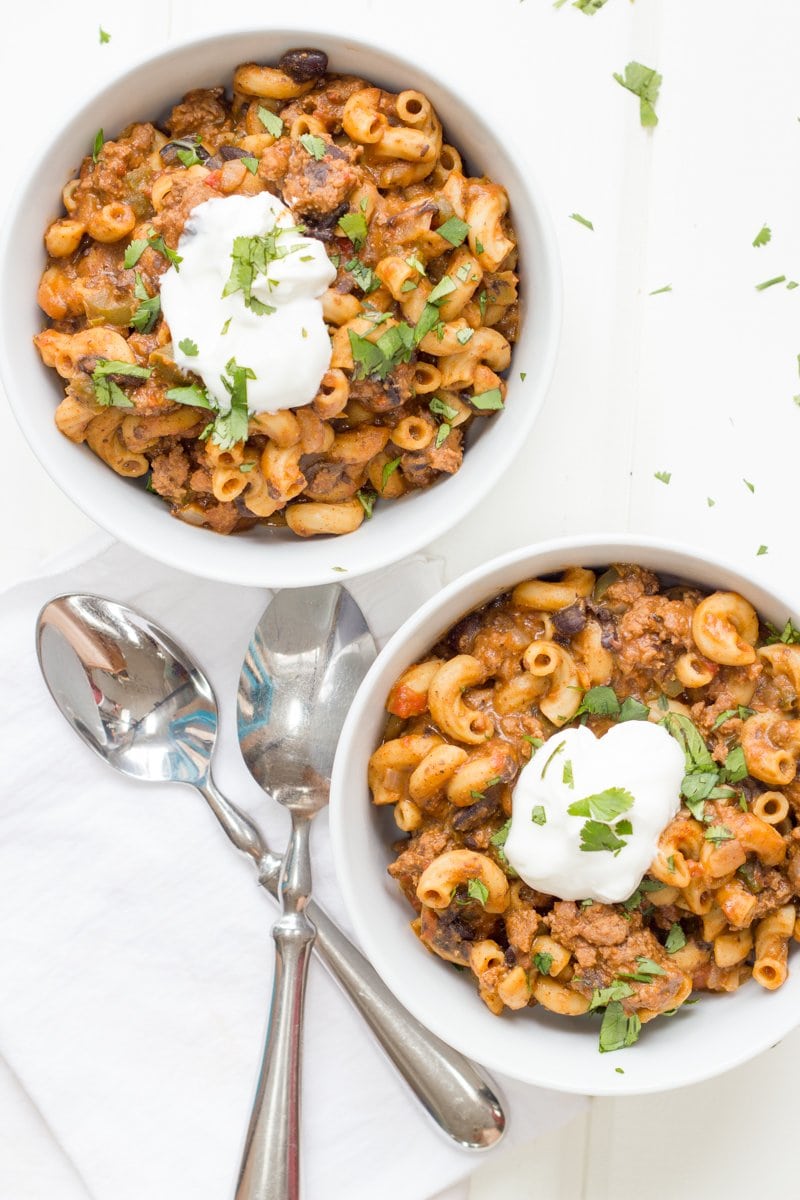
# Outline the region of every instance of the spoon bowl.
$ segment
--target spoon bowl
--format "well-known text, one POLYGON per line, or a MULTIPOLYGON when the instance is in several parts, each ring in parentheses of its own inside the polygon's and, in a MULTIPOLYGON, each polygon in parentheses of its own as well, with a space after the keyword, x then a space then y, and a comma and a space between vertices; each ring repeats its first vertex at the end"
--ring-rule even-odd
POLYGON ((240 746, 248 768, 259 785, 281 804, 314 812, 328 800, 331 772, 341 726, 354 694, 375 656, 375 646, 362 612, 347 590, 337 585, 280 591, 271 601, 254 631, 242 668, 238 696, 237 717, 240 746))
POLYGON ((170 638, 145 618, 122 605, 86 593, 57 597, 42 608, 37 625, 37 652, 42 674, 56 704, 79 735, 96 754, 125 775, 149 782, 182 782, 198 785, 207 780, 217 731, 217 704, 209 681, 170 638))

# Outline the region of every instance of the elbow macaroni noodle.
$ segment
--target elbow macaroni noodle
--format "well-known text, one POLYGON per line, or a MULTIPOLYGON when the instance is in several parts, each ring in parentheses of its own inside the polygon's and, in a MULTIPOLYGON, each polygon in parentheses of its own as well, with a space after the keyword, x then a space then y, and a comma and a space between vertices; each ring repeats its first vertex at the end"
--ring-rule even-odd
POLYGON ((538 1005, 562 1016, 577 1016, 605 1002, 601 990, 629 980, 620 998, 623 1012, 643 1023, 686 1002, 694 990, 732 992, 749 979, 772 991, 787 978, 790 941, 800 939, 800 785, 794 786, 800 741, 800 644, 768 640, 764 625, 745 597, 726 592, 703 593, 694 587, 665 588, 654 574, 629 564, 617 564, 601 574, 572 566, 558 578, 527 580, 457 623, 423 660, 408 667, 390 690, 386 739, 370 759, 369 782, 375 804, 394 805, 397 824, 407 835, 389 869, 419 917, 412 926, 429 950, 468 969, 483 1001, 495 1014, 538 1005), (579 718, 600 736, 620 717, 625 699, 637 703, 636 719, 689 721, 709 755, 711 781, 698 799, 687 762, 688 798, 661 834, 656 855, 637 893, 623 904, 577 903, 538 892, 518 878, 502 852, 514 782, 535 746, 579 718), (587 689, 613 689, 617 711, 580 713, 587 689))

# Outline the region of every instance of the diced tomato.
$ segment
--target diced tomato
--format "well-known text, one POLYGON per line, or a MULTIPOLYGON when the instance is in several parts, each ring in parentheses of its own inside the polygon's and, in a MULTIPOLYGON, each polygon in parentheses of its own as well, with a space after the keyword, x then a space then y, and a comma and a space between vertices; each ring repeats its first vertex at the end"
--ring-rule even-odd
POLYGON ((221 176, 221 169, 216 169, 204 177, 203 181, 205 185, 214 189, 218 189, 220 184, 221 176))
POLYGON ((422 714, 427 709, 427 694, 418 692, 403 683, 398 683, 391 690, 386 707, 391 714, 403 718, 407 718, 422 714))

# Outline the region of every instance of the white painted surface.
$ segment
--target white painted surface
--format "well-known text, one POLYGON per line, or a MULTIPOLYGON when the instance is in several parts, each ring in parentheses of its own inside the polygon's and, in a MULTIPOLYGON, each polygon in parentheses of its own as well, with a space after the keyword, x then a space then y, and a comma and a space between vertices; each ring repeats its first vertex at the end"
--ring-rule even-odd
MULTIPOLYGON (((432 549, 445 557, 449 577, 502 550, 542 536, 620 529, 674 536, 722 552, 781 590, 795 590, 800 580, 795 544, 793 449, 800 438, 797 319, 800 289, 756 291, 754 284, 780 274, 800 279, 800 222, 796 202, 800 180, 800 85, 795 64, 800 15, 793 0, 763 0, 757 5, 732 5, 726 0, 612 0, 594 17, 541 0, 497 0, 492 7, 455 0, 406 0, 403 20, 386 0, 352 0, 342 8, 341 30, 374 37, 444 76, 470 77, 501 132, 507 123, 544 184, 561 241, 565 278, 565 326, 559 365, 545 410, 501 490, 432 549), (657 67, 664 76, 657 129, 650 135, 638 125, 638 102, 610 78, 632 58, 657 67), (765 220, 774 238, 763 250, 750 245, 765 220), (577 211, 595 222, 593 233, 568 218, 577 211), (655 470, 673 473, 668 487, 654 478, 655 470), (668 283, 672 293, 648 295, 668 283)), ((597 1101, 574 1126, 510 1157, 488 1160, 475 1177, 471 1200, 609 1200, 634 1180, 652 1180, 653 1132, 673 1146, 668 1179, 659 1169, 659 1197, 742 1195, 780 1173, 752 1150, 759 1140, 785 1141, 793 1135, 793 1080, 800 1063, 800 1033, 724 1079, 660 1097, 597 1101)), ((37 130, 50 126, 73 97, 113 77, 148 48, 159 49, 176 33, 223 30, 228 10, 205 0, 165 0, 129 8, 88 0, 71 12, 51 0, 16 8, 0 47, 5 92, 24 117, 4 158, 1 204, 36 149, 37 130), (99 24, 113 35, 109 45, 99 46, 99 24)), ((46 478, 2 407, 6 505, 0 531, 0 585, 20 579, 92 528, 46 478)), ((30 1161, 37 1123, 20 1110, 3 1157, 16 1154, 22 1171, 30 1161)), ((266 22, 264 0, 239 0, 236 24, 266 22)), ((330 2, 305 0, 302 21, 331 20, 330 2)), ((12 1110, 14 1089, 8 1089, 2 1109, 12 1110)), ((45 1186, 21 1194, 51 1194, 45 1186)))

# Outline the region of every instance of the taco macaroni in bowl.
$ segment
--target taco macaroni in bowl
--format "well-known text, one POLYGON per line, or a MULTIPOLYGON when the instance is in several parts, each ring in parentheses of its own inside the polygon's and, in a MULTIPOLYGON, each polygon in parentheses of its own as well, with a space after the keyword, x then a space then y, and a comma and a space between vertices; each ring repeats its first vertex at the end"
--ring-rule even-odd
POLYGON ((369 784, 374 805, 391 807, 404 837, 388 870, 416 915, 412 929, 432 953, 470 973, 482 1000, 494 1014, 538 1006, 565 1017, 600 1011, 599 1049, 615 1051, 636 1041, 643 1023, 693 1001, 700 992, 732 992, 751 979, 767 991, 779 988, 787 977, 790 945, 796 935, 800 872, 800 632, 791 624, 772 628, 740 592, 671 584, 653 571, 626 562, 596 572, 574 566, 556 577, 526 580, 461 619, 394 684, 385 703, 389 714, 384 739, 369 760, 369 784))
POLYGON ((62 193, 66 212, 45 231, 48 259, 37 297, 51 324, 34 339, 42 358, 66 383, 55 421, 65 437, 85 444, 116 472, 143 481, 181 520, 227 534, 261 524, 286 526, 300 536, 349 533, 370 516, 376 503, 419 490, 459 469, 469 426, 503 409, 508 365, 519 322, 516 239, 502 183, 469 174, 426 96, 417 90, 390 92, 358 77, 330 74, 322 51, 287 51, 276 66, 246 63, 234 70, 231 100, 220 87, 191 90, 160 125, 136 122, 108 141, 100 129, 90 155, 62 193))

